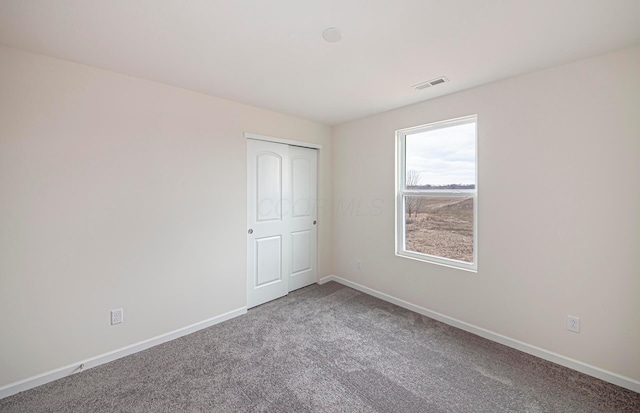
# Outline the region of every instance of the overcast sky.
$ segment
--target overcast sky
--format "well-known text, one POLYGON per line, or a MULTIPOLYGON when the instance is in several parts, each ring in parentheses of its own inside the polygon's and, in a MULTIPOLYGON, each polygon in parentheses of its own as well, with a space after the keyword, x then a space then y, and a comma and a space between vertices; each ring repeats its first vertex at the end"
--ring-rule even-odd
POLYGON ((475 184, 475 161, 476 157, 475 144, 475 122, 426 132, 406 135, 406 171, 414 170, 420 172, 421 177, 418 185, 475 184))

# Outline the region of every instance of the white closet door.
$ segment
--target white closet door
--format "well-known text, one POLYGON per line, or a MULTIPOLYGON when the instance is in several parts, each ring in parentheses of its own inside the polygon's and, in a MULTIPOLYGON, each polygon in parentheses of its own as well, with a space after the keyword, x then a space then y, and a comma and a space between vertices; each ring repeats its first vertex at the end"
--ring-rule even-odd
POLYGON ((248 308, 253 307, 288 294, 288 280, 290 272, 289 252, 291 248, 290 242, 289 213, 286 205, 290 186, 290 176, 288 154, 290 148, 286 145, 248 139, 248 167, 247 204, 248 216, 247 258, 248 272, 248 308))
POLYGON ((290 146, 289 151, 289 160, 291 176, 291 215, 290 222, 291 270, 288 288, 290 292, 317 282, 317 150, 302 147, 290 146))
POLYGON ((247 159, 247 206, 248 216, 247 257, 248 309, 285 295, 290 291, 315 283, 317 276, 317 150, 277 143, 248 139, 247 159))

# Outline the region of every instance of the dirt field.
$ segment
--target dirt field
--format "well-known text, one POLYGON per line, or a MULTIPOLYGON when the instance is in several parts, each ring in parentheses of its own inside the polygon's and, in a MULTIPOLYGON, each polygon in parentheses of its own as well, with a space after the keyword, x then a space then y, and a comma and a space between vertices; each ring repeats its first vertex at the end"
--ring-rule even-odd
POLYGON ((433 197, 435 198, 423 198, 419 201, 414 200, 414 209, 419 212, 406 217, 406 250, 468 262, 473 262, 473 198, 433 197))

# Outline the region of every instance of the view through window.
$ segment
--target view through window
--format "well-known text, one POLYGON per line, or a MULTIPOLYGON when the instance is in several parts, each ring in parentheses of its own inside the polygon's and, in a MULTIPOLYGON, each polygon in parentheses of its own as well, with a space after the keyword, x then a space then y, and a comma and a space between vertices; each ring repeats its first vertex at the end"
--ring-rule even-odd
POLYGON ((476 167, 476 115, 399 131, 397 135, 399 148, 398 171, 398 227, 397 254, 472 270, 477 268, 477 230, 476 208, 477 202, 476 167))

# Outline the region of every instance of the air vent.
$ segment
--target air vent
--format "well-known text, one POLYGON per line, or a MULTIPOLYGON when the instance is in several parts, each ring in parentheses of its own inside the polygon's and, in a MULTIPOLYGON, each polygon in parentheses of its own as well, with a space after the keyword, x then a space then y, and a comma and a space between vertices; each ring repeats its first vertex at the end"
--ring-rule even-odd
POLYGON ((442 77, 436 78, 413 86, 413 88, 417 90, 421 90, 434 86, 450 81, 445 77, 443 75, 442 77))

